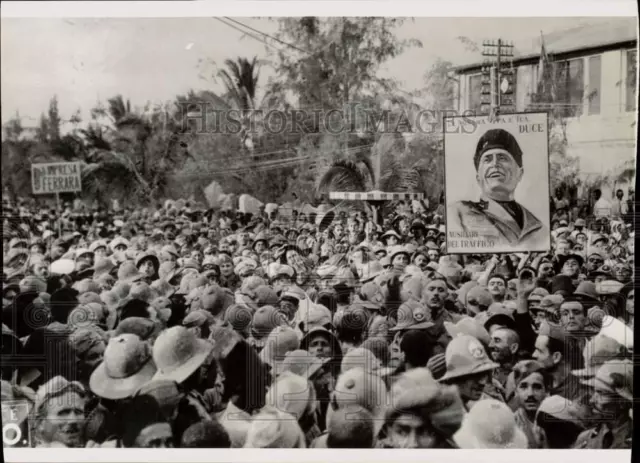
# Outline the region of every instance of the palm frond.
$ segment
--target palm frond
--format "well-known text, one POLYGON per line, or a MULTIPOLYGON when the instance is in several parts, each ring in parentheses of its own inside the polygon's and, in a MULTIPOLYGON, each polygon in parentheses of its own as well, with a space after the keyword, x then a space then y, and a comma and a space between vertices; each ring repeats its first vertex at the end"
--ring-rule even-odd
POLYGON ((367 179, 359 168, 357 164, 346 160, 338 160, 331 165, 328 169, 321 177, 317 189, 318 192, 336 191, 366 191, 367 179))

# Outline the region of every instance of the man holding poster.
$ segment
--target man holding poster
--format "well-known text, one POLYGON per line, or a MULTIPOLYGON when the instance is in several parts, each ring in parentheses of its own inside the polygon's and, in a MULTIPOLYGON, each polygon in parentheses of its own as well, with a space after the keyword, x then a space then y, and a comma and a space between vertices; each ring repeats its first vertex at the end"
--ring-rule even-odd
MULTIPOLYGON (((445 134, 447 166, 454 162, 450 157, 450 137, 471 137, 481 132, 475 144, 471 164, 468 158, 464 162, 473 166, 475 192, 467 192, 467 198, 450 195, 451 181, 460 179, 459 174, 452 178, 449 172, 460 172, 459 168, 447 171, 447 239, 448 253, 536 251, 548 250, 550 245, 550 234, 548 226, 548 211, 545 216, 539 215, 540 207, 533 211, 522 203, 536 204, 536 198, 548 197, 548 171, 542 167, 541 161, 548 167, 546 117, 540 122, 542 114, 507 115, 495 123, 481 118, 477 121, 477 133, 445 134), (524 191, 520 191, 526 174, 530 176, 524 191), (532 169, 525 174, 525 161, 532 169), (515 134, 522 138, 520 143, 515 134)), ((464 190, 458 182, 454 190, 464 190)))

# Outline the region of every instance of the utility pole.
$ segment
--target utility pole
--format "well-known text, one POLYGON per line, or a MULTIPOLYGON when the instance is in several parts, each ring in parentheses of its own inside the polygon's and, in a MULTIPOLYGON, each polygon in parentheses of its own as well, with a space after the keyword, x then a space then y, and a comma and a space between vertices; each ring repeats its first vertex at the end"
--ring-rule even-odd
POLYGON ((483 76, 482 81, 481 101, 483 114, 489 113, 492 117, 496 117, 502 112, 512 112, 515 108, 515 102, 513 97, 515 84, 515 70, 513 64, 513 43, 509 41, 500 39, 484 41, 482 54, 485 58, 483 62, 482 71, 483 76))

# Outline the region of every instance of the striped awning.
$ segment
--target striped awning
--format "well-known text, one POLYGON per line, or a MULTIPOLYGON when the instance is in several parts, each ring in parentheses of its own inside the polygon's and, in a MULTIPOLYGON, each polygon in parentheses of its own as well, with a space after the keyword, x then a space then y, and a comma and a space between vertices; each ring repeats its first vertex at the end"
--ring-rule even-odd
POLYGON ((370 192, 330 192, 329 195, 330 199, 339 200, 353 200, 357 201, 378 200, 387 200, 391 201, 396 200, 420 200, 424 199, 424 193, 393 192, 372 191, 370 192))

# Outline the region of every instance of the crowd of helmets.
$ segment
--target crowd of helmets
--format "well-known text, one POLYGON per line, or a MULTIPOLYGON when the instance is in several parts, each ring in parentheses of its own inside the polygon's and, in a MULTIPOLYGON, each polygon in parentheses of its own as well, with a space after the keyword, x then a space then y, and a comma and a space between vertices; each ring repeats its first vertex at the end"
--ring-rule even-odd
POLYGON ((2 403, 26 404, 13 421, 34 447, 215 448, 483 448, 498 449, 631 448, 634 291, 634 228, 613 217, 594 220, 557 215, 552 222, 552 246, 550 252, 491 255, 447 255, 442 218, 433 214, 393 213, 378 226, 362 211, 310 217, 294 213, 289 222, 231 212, 209 211, 172 202, 159 209, 81 214, 67 208, 63 213, 30 207, 5 207, 3 242, 2 403))

